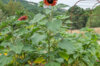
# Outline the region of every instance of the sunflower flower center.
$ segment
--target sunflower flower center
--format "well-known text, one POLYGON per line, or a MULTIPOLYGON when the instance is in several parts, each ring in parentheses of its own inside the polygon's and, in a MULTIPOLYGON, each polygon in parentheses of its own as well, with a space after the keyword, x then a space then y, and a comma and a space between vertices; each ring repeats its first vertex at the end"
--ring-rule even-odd
POLYGON ((53 2, 53 0, 47 0, 48 2, 48 3, 52 4, 53 2))

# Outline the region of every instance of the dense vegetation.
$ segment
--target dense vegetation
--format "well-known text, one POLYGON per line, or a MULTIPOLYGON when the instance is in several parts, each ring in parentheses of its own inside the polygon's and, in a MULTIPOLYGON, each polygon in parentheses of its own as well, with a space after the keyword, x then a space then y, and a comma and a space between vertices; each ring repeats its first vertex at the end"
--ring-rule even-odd
MULTIPOLYGON (((10 0, 7 4, 6 0, 4 5, 2 2, 0 2, 2 6, 0 6, 0 28, 0 66, 99 66, 100 64, 100 46, 97 42, 99 38, 97 34, 91 29, 87 28, 83 28, 81 27, 85 27, 87 19, 90 16, 79 17, 73 16, 72 19, 73 19, 71 22, 70 17, 70 11, 72 8, 69 9, 69 11, 62 9, 68 5, 60 4, 50 8, 43 8, 43 2, 39 2, 41 3, 37 5, 38 10, 42 10, 39 12, 35 13, 25 8, 21 5, 21 3, 10 0), (73 26, 77 28, 82 28, 81 31, 84 31, 84 35, 83 33, 77 34, 73 33, 75 34, 68 33, 67 30, 73 26), (23 15, 27 15, 28 17, 28 19, 23 21, 18 21, 18 18, 23 15), (74 25, 74 22, 80 23, 80 25, 74 25), (17 4, 12 6, 11 6, 12 4, 17 4), (17 7, 12 9, 11 7, 17 7), (3 7, 7 6, 6 9, 3 7), (2 14, 4 17, 1 16, 2 14), (10 7, 10 12, 9 10, 10 7)), ((73 15, 77 15, 76 14, 80 15, 84 15, 84 14, 88 15, 88 10, 86 10, 86 11, 75 5, 73 15)))
POLYGON ((99 10, 100 12, 100 6, 97 6, 92 12, 92 13, 88 20, 87 25, 87 26, 94 27, 100 27, 100 22, 99 18, 100 20, 100 15, 99 10))
MULTIPOLYGON (((100 6, 97 7, 93 10, 92 15, 93 16, 90 15, 91 13, 90 9, 87 9, 85 10, 77 6, 75 6, 71 7, 68 11, 65 10, 60 8, 57 6, 58 7, 56 12, 54 13, 55 15, 59 14, 63 14, 61 13, 65 14, 65 11, 67 15, 70 15, 70 18, 72 22, 72 24, 71 24, 73 29, 79 29, 83 27, 91 25, 90 27, 99 27, 100 26, 99 23, 100 23, 98 19, 99 17, 99 11, 100 7, 99 9, 100 6), (90 16, 92 17, 89 17, 90 16)), ((0 12, 1 16, 3 15, 5 16, 3 17, 2 18, 2 19, 5 18, 6 14, 7 16, 10 15, 16 15, 16 11, 18 16, 20 14, 21 15, 26 14, 26 15, 30 14, 29 17, 30 15, 33 16, 38 13, 43 13, 44 15, 44 9, 41 5, 44 3, 42 2, 40 2, 40 5, 36 3, 28 2, 24 0, 1 0, 0 3, 0 12), (6 4, 3 4, 4 3, 6 4)), ((1 18, 0 16, 0 20, 1 18)))
POLYGON ((71 15, 70 19, 71 17, 71 21, 74 23, 72 25, 73 29, 79 29, 85 27, 89 16, 89 12, 87 13, 86 14, 87 10, 85 10, 77 6, 75 6, 71 7, 68 11, 68 15, 69 13, 71 15))

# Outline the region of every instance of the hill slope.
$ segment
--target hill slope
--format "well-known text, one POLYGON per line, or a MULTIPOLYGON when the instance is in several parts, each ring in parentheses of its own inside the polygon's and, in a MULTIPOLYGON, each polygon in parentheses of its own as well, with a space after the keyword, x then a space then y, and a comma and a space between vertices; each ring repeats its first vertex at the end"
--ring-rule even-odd
MULTIPOLYGON (((24 0, 12 0, 15 1, 20 2, 27 10, 32 11, 33 11, 35 12, 33 13, 39 12, 38 5, 39 4, 35 3, 30 4, 28 1, 24 0), (34 11, 34 10, 35 10, 36 11, 34 11)), ((11 0, 0 0, 4 3, 7 3, 11 0)))

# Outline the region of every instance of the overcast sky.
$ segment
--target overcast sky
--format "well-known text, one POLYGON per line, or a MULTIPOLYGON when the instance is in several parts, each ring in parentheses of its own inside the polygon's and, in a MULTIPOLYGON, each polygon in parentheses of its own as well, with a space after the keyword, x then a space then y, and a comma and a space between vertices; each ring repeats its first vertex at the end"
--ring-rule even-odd
MULTIPOLYGON (((80 2, 77 4, 77 5, 85 9, 88 8, 92 8, 93 7, 96 2, 97 4, 97 1, 95 0, 85 0, 80 2)), ((62 3, 66 4, 70 6, 72 6, 79 0, 58 0, 58 3, 62 3)), ((26 0, 29 1, 38 3, 39 2, 44 0, 26 0)), ((100 5, 100 4, 99 3, 99 5, 100 5)))

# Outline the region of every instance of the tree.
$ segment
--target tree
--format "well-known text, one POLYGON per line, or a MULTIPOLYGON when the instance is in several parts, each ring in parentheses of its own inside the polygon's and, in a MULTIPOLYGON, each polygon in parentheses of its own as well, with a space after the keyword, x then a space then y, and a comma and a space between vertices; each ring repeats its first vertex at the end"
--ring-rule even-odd
POLYGON ((71 7, 68 11, 68 13, 72 16, 70 18, 72 19, 70 20, 74 23, 72 25, 73 29, 79 29, 86 26, 87 18, 88 20, 88 15, 85 10, 77 6, 75 6, 71 7))
POLYGON ((89 17, 87 24, 87 26, 92 27, 100 27, 100 11, 99 13, 100 9, 100 6, 97 6, 93 11, 91 15, 93 15, 89 17))
POLYGON ((4 13, 5 11, 5 6, 3 2, 1 0, 0 2, 0 10, 1 8, 4 13))
POLYGON ((12 0, 11 0, 8 2, 9 3, 5 5, 7 14, 10 15, 14 15, 17 10, 23 10, 24 8, 19 2, 15 2, 12 0))

